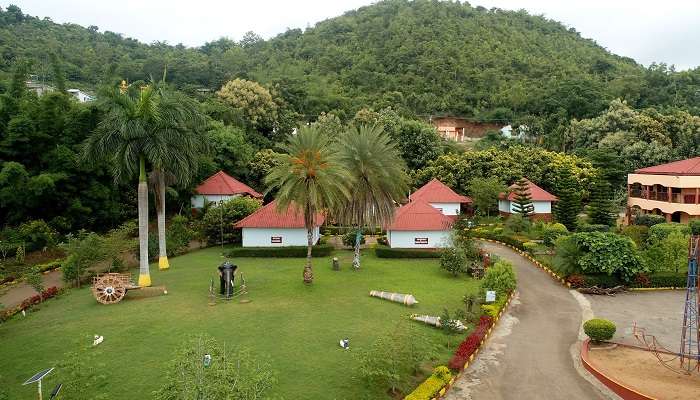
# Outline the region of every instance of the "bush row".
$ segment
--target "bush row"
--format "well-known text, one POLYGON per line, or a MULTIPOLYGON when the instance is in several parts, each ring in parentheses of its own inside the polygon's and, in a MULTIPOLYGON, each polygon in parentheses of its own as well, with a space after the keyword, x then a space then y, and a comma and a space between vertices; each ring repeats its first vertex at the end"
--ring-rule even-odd
MULTIPOLYGON (((226 253, 226 257, 251 257, 274 258, 292 258, 296 257, 301 258, 306 257, 307 253, 307 246, 287 246, 285 247, 239 247, 231 249, 226 253)), ((322 257, 329 256, 334 249, 332 245, 326 244, 312 246, 312 256, 317 257, 322 257)))
MULTIPOLYGON (((57 269, 61 267, 64 260, 55 260, 50 262, 42 264, 37 264, 33 266, 38 269, 39 272, 45 272, 57 269)), ((11 282, 16 281, 22 277, 15 274, 11 274, 0 278, 0 285, 11 282)))
POLYGON ((483 313, 488 316, 495 318, 504 307, 508 299, 508 296, 498 296, 496 301, 492 303, 488 304, 482 304, 481 307, 483 313))
POLYGON ((442 251, 433 249, 396 249, 381 245, 377 245, 375 249, 375 253, 378 258, 440 258, 442 255, 442 251))
POLYGON ((448 363, 449 368, 456 370, 461 370, 472 354, 477 350, 488 331, 488 330, 493 324, 494 319, 490 316, 481 316, 478 324, 474 331, 460 344, 455 353, 448 363))
POLYGON ((590 274, 584 275, 574 274, 567 276, 566 281, 570 283, 572 288, 592 287, 597 286, 603 288, 610 288, 618 286, 626 286, 634 288, 664 288, 668 287, 675 288, 684 288, 687 284, 687 275, 683 273, 678 273, 663 272, 661 273, 648 274, 642 273, 638 274, 633 280, 626 284, 618 275, 596 274, 590 274))
POLYGON ((438 366, 433 371, 432 375, 429 377, 412 392, 403 399, 406 400, 429 400, 434 398, 440 391, 443 388, 451 381, 452 375, 449 369, 444 366, 438 366))
POLYGON ((525 244, 525 242, 502 233, 497 233, 489 231, 481 230, 474 231, 469 229, 466 234, 471 237, 476 238, 489 239, 499 241, 523 251, 527 251, 527 247, 525 244))
POLYGON ((57 296, 59 293, 59 289, 54 286, 48 288, 41 293, 28 298, 24 300, 18 306, 11 308, 5 310, 0 313, 0 323, 8 320, 13 316, 20 312, 40 303, 44 300, 57 296))

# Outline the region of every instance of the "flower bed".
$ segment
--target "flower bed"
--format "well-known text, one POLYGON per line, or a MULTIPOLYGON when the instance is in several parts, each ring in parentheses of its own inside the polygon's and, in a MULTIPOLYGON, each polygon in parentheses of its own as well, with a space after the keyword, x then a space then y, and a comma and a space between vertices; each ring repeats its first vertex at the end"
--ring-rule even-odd
POLYGON ((403 399, 406 400, 429 400, 434 398, 441 393, 444 393, 443 389, 452 381, 452 375, 449 369, 444 366, 439 366, 434 369, 433 374, 422 383, 412 392, 403 399))
POLYGON ((58 288, 54 286, 48 288, 41 293, 25 299, 17 306, 13 308, 7 309, 0 313, 0 321, 6 321, 16 314, 24 310, 26 310, 40 303, 45 300, 56 296, 60 293, 58 288))
POLYGON ((494 319, 490 316, 481 316, 478 325, 470 335, 460 344, 455 353, 448 363, 448 367, 454 370, 461 370, 478 348, 485 337, 489 329, 493 324, 494 319))

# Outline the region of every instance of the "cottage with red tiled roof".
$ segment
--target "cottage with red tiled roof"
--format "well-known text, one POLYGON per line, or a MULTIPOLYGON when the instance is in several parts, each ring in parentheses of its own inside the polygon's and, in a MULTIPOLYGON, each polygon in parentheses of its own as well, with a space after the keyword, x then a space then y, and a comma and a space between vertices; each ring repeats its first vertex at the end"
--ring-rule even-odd
POLYGON ((654 214, 664 216, 667 221, 686 223, 691 219, 700 218, 700 157, 688 159, 639 169, 628 175, 628 196, 627 211, 625 220, 628 224, 634 214, 654 214))
MULTIPOLYGON (((277 211, 277 201, 273 201, 257 210, 257 211, 236 223, 233 227, 242 229, 242 247, 270 247, 307 246, 307 231, 305 227, 303 211, 298 207, 291 205, 285 210, 277 211)), ((313 244, 317 243, 320 237, 320 226, 324 221, 323 214, 318 214, 315 219, 312 236, 313 244)))
POLYGON ((391 248, 434 248, 447 247, 451 245, 451 230, 454 219, 449 216, 445 215, 426 201, 422 199, 413 199, 412 201, 398 209, 391 224, 387 228, 387 239, 391 248))
POLYGON ((217 203, 221 201, 225 201, 238 196, 248 196, 260 199, 264 196, 250 187, 239 181, 222 171, 221 170, 207 179, 195 189, 196 194, 191 197, 191 204, 192 208, 203 208, 206 202, 213 202, 217 203))
MULTIPOLYGON (((552 221, 552 214, 553 204, 558 200, 557 197, 551 194, 527 179, 524 180, 528 183, 528 188, 534 209, 534 214, 530 217, 535 220, 552 221)), ((509 216, 515 212, 515 195, 514 191, 517 186, 517 182, 508 188, 508 192, 499 194, 499 213, 505 217, 509 216)))
POLYGON ((410 195, 410 201, 423 200, 440 211, 445 215, 460 215, 462 204, 472 204, 472 199, 467 196, 459 195, 446 185, 437 179, 432 180, 410 195))

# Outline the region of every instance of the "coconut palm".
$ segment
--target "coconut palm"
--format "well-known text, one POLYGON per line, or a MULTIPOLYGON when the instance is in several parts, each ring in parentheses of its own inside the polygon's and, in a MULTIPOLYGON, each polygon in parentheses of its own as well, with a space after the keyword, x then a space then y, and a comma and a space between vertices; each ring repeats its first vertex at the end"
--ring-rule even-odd
POLYGON ((175 184, 185 187, 191 183, 192 178, 196 173, 200 159, 206 148, 206 142, 200 132, 205 123, 205 118, 198 110, 197 104, 191 99, 177 92, 170 91, 162 83, 158 88, 160 98, 159 105, 161 110, 157 136, 161 141, 163 152, 159 158, 153 161, 153 170, 150 175, 151 186, 155 195, 159 245, 159 269, 169 269, 169 262, 167 256, 165 219, 165 203, 166 187, 175 184))
POLYGON ((307 126, 302 128, 294 135, 290 135, 287 142, 280 147, 285 152, 278 156, 278 164, 271 169, 265 180, 268 187, 267 193, 277 188, 276 202, 278 210, 282 211, 292 207, 303 213, 304 221, 307 232, 307 258, 303 274, 304 283, 312 283, 313 277, 311 256, 313 243, 313 231, 318 213, 332 209, 349 197, 351 177, 338 158, 338 154, 332 148, 330 139, 315 127, 307 126))
POLYGON ((336 212, 338 219, 346 224, 357 228, 354 249, 353 267, 357 269, 360 265, 360 247, 363 227, 383 227, 392 221, 397 203, 404 198, 407 188, 407 176, 405 172, 405 164, 396 145, 380 126, 364 126, 352 127, 339 138, 339 158, 353 178, 352 196, 345 202, 340 205, 336 212))
POLYGON ((182 119, 188 115, 153 81, 150 85, 141 88, 140 92, 113 90, 104 91, 100 97, 105 114, 94 133, 86 142, 83 153, 84 159, 89 162, 105 159, 111 162, 112 172, 116 181, 126 181, 138 175, 139 262, 140 268, 138 286, 151 286, 148 259, 148 191, 146 169, 147 163, 157 169, 172 168, 176 165, 184 165, 176 150, 182 150, 184 144, 174 148, 182 133, 181 127, 189 123, 182 119))

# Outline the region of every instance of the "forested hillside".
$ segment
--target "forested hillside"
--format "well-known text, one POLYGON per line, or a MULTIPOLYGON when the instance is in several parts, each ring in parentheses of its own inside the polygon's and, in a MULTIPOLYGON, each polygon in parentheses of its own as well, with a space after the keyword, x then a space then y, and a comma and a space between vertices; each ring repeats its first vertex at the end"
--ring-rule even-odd
POLYGON ((632 60, 614 55, 559 23, 521 11, 489 10, 453 2, 389 0, 327 20, 305 30, 293 29, 266 41, 250 32, 239 43, 223 38, 195 48, 157 43, 147 45, 113 32, 100 32, 96 26, 85 28, 72 24, 58 25, 49 20, 25 16, 18 7, 11 6, 0 14, 0 71, 8 75, 14 62, 23 58, 34 62, 30 72, 51 78, 50 53, 57 53, 68 80, 79 86, 91 88, 123 79, 134 81, 160 75, 167 65, 169 82, 183 89, 203 88, 218 89, 225 81, 238 77, 255 80, 272 87, 278 87, 281 95, 301 115, 310 120, 321 113, 335 110, 339 116, 348 118, 365 105, 377 110, 390 106, 407 115, 455 114, 486 120, 524 122, 547 131, 573 118, 589 118, 606 109, 611 99, 622 98, 634 107, 679 106, 697 112, 700 89, 700 70, 676 73, 661 65, 644 69, 632 60))

